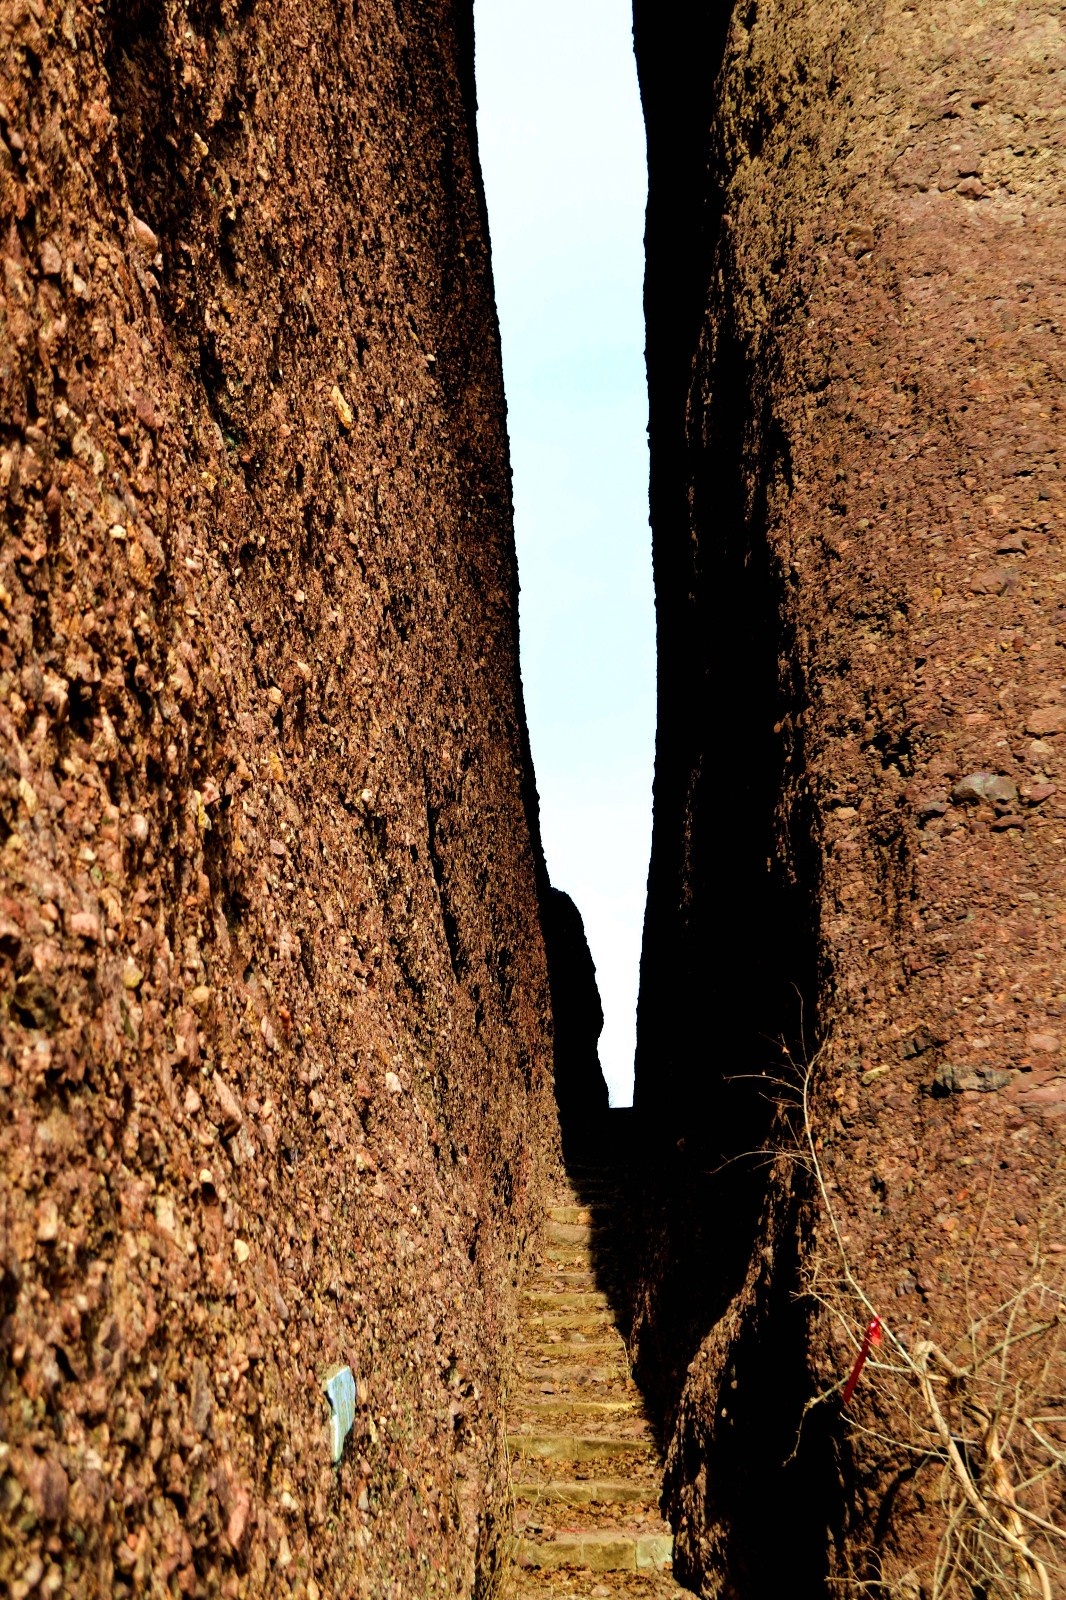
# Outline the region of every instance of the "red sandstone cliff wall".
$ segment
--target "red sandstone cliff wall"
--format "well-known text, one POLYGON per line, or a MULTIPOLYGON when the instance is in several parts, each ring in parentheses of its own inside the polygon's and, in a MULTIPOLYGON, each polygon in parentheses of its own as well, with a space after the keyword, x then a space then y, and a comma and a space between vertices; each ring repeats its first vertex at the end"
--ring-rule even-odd
POLYGON ((661 1122, 663 1154, 636 1331, 642 1371, 672 1433, 668 1491, 684 1574, 707 1594, 825 1593, 825 1581, 897 1595, 1035 1593, 1063 1550, 1033 1519, 1061 1524, 1063 1191, 1061 1136, 1066 1105, 1063 626, 1063 88, 1066 48, 1059 8, 1049 5, 743 4, 695 19, 637 5, 637 40, 651 152, 648 291, 655 539, 661 654, 655 833, 641 1005, 637 1103, 661 1122), (880 1372, 869 1369, 846 1416, 839 1390, 873 1310, 890 1329, 880 1372), (921 1378, 923 1367, 968 1463, 952 1461, 921 1378), (799 1092, 812 1061, 809 1147, 799 1092), (974 1510, 964 1476, 992 1509, 995 1527, 974 1510), (1017 1513, 1003 1500, 1040 1471, 1017 1513), (1024 1325, 1026 1344, 988 1354, 1024 1325), (929 1339, 962 1371, 953 1380, 929 1339))
POLYGON ((97 6, 14 0, 0 7, 2 174, 0 668, 0 1574, 15 1594, 465 1594, 490 1567, 505 1478, 495 1402, 513 1278, 554 1138, 546 971, 537 914, 538 846, 517 676, 515 583, 501 380, 473 122, 471 21, 464 5, 330 7, 122 0, 97 6), (346 1360, 360 1379, 360 1408, 341 1468, 330 1469, 321 1369, 346 1360))

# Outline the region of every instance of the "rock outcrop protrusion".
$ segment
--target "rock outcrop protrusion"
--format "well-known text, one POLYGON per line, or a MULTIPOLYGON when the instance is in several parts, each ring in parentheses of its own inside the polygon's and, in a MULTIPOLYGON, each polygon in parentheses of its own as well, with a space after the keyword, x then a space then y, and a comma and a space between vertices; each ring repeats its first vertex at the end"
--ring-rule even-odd
POLYGON ((604 1020, 594 965, 579 909, 565 892, 550 887, 543 917, 554 1021, 554 1082, 564 1148, 568 1156, 595 1151, 605 1137, 609 1102, 608 1089, 599 1063, 598 1042, 604 1020))

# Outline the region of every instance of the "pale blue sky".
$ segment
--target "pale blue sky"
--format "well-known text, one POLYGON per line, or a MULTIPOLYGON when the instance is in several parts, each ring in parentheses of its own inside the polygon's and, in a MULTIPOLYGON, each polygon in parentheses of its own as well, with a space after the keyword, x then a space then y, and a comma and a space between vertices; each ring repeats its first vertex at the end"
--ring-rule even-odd
POLYGON ((638 968, 650 841, 654 714, 654 622, 647 503, 647 405, 642 304, 645 142, 632 49, 630 0, 475 0, 480 153, 486 186, 509 415, 521 601, 520 617, 523 678, 551 881, 572 895, 584 917, 606 1014, 600 1056, 614 1104, 631 1101, 638 968))

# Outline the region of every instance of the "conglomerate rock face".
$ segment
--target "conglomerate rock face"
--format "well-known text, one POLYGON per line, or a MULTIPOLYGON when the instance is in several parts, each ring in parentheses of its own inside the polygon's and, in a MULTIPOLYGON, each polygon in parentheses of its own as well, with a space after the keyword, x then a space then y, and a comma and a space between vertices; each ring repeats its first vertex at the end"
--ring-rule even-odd
POLYGON ((635 1333, 640 1372, 672 1438, 667 1491, 684 1575, 707 1595, 868 1591, 898 1595, 1034 1594, 1061 1583, 1062 1542, 1038 1524, 1063 1525, 1063 1131, 1066 1112, 1066 614, 1062 459, 1066 240, 1063 125, 1066 37, 1058 4, 754 2, 684 16, 638 2, 636 38, 650 142, 648 299, 654 528, 661 668, 655 830, 643 974, 636 1098, 640 1118, 659 1121, 663 1159, 652 1189, 635 1333), (846 1409, 840 1389, 875 1313, 885 1329, 846 1409))
POLYGON ((538 922, 539 858, 516 665, 515 589, 501 378, 473 124, 471 17, 463 4, 320 6, 167 0, 4 0, 0 118, 2 175, 0 667, 0 1576, 14 1595, 419 1595, 471 1593, 490 1571, 505 1486, 497 1392, 517 1266, 555 1140, 546 966, 538 922), (340 1466, 331 1467, 324 1371, 351 1366, 359 1400, 340 1466))

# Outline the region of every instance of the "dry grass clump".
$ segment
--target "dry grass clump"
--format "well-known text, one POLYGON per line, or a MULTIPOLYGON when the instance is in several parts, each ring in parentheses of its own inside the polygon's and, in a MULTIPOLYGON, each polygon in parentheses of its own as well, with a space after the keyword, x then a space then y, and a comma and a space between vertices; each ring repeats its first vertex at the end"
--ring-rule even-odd
MULTIPOLYGON (((811 1291, 859 1353, 870 1318, 878 1316, 883 1332, 881 1343, 869 1351, 860 1386, 866 1404, 851 1403, 852 1426, 886 1460, 897 1463, 940 1523, 936 1553, 926 1569, 889 1576, 876 1560, 864 1576, 846 1581, 854 1588, 909 1600, 1054 1600, 1066 1592, 1066 1255, 1048 1247, 1066 1242, 1066 1175, 1060 1160, 1018 1286, 1000 1304, 975 1312, 970 1286, 981 1245, 980 1229, 965 1269, 957 1323, 937 1329, 939 1337, 907 1340, 885 1319, 885 1306, 874 1306, 848 1254, 818 1157, 810 1112, 811 1067, 802 1082, 802 1143, 838 1253, 838 1271, 821 1269, 811 1291)), ((843 1379, 812 1403, 820 1404, 841 1393, 843 1379)))

